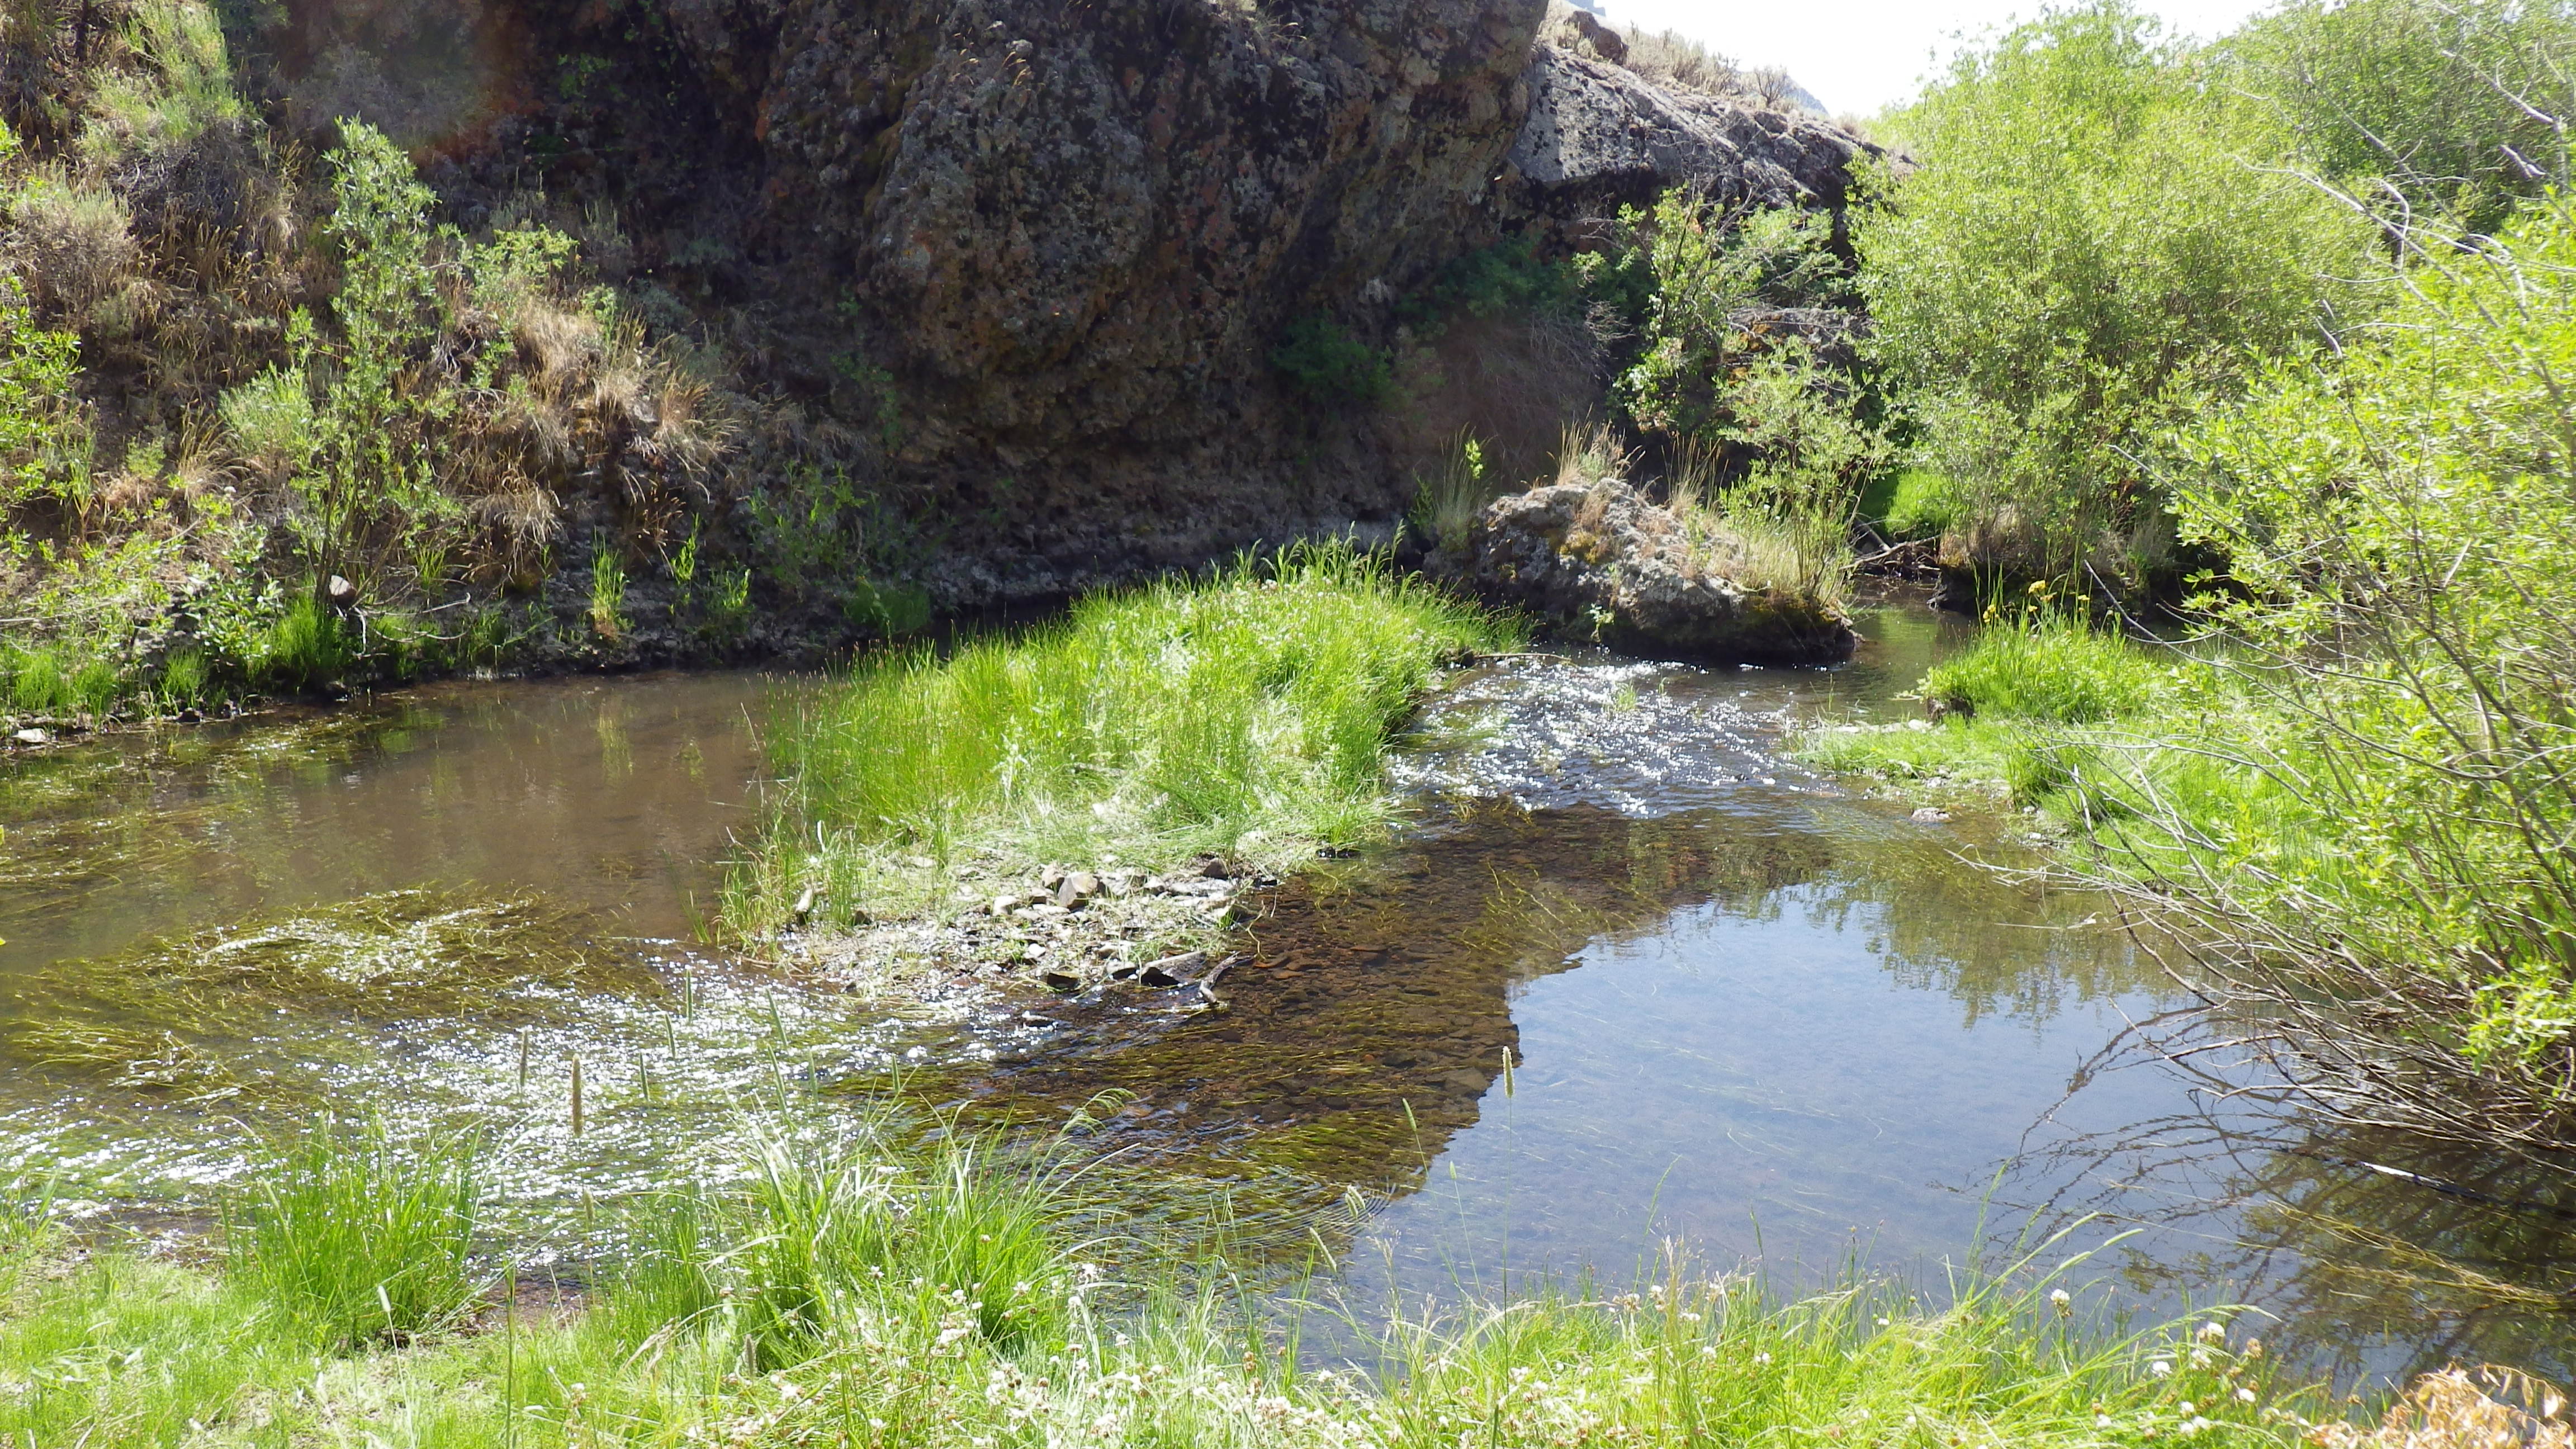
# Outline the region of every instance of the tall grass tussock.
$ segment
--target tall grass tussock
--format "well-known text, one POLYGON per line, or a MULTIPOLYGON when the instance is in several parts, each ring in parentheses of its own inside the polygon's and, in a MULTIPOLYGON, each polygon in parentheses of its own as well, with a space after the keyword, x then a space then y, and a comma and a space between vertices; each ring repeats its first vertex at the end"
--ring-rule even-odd
POLYGON ((945 654, 926 648, 869 658, 786 729, 776 749, 788 779, 785 809, 736 888, 736 910, 754 924, 816 884, 842 902, 884 897, 914 857, 986 852, 1011 860, 1113 861, 1150 868, 1205 852, 1276 866, 1373 836, 1396 808, 1382 779, 1383 753, 1444 660, 1517 645, 1517 628, 1347 545, 1298 546, 1271 560, 1245 559, 1214 576, 1086 597, 1064 620, 1021 634, 975 640, 945 654))
POLYGON ((2138 747, 2147 740, 2168 738, 2176 724, 2208 717, 2226 695, 2224 679, 2209 663, 2170 644, 2138 640, 2084 615, 2033 605, 2015 619, 1990 610, 1986 626, 1969 645, 1929 669, 1917 688, 1934 720, 1888 726, 1824 725, 1806 732, 1798 752, 1811 763, 1908 785, 1996 792, 2080 832, 2135 813, 2139 789, 2178 785, 2189 778, 2235 804, 2243 801, 2242 783, 2221 780, 2188 751, 2157 755, 2138 747))
POLYGON ((326 1124, 248 1188, 226 1231, 231 1276, 336 1343, 397 1340, 446 1327, 473 1301, 477 1288, 471 1260, 480 1197, 473 1143, 438 1142, 415 1154, 392 1140, 380 1119, 357 1130, 326 1124))

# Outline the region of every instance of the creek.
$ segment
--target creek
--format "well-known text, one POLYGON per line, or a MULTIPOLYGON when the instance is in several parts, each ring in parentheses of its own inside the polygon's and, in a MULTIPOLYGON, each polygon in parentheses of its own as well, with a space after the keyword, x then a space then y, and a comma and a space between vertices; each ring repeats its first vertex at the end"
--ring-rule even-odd
POLYGON ((1939 1285, 1951 1265, 2090 1254, 2067 1279, 2146 1322, 2200 1305, 2244 1302, 2278 1318, 2264 1337, 2341 1374, 2385 1374, 2477 1356, 2565 1374, 2576 1335, 2576 1223, 2456 1190, 2476 1165, 2408 1162, 2418 1176, 2137 1049, 2132 1025, 2186 1004, 2098 898, 2037 883, 2030 821, 1999 808, 1928 824, 1788 762, 1782 736, 1802 720, 1906 718, 1901 691, 1967 627, 1908 603, 1870 611, 1862 653, 1842 669, 1711 672, 1588 656, 1496 660, 1448 680, 1394 765, 1419 810, 1393 849, 1318 869, 1263 898, 1224 1012, 1181 1015, 1135 998, 1071 1001, 980 993, 899 1004, 817 991, 704 941, 729 857, 759 818, 765 721, 808 684, 735 673, 437 685, 344 707, 109 738, 0 760, 0 1183, 144 1232, 195 1233, 268 1141, 324 1114, 381 1113, 402 1132, 470 1127, 487 1141, 499 1231, 522 1261, 581 1261, 604 1202, 722 1164, 752 1102, 792 1098, 842 1112, 891 1093, 977 1121, 1080 1125, 1081 1144, 1121 1163, 1143 1212, 1196 1212, 1221 1191, 1236 1231, 1283 1266, 1320 1243, 1329 1284, 1351 1303, 1496 1293, 1548 1278, 1627 1282, 1673 1244, 1796 1292, 1866 1267, 1939 1285))

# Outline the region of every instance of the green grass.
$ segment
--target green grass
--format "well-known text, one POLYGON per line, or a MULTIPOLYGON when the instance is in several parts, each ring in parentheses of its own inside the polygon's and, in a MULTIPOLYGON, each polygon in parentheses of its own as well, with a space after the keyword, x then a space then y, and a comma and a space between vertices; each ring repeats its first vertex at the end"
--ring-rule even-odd
POLYGON ((2139 714, 2177 688, 2178 660, 2170 653, 2105 630, 2079 617, 2056 615, 1988 626, 1970 646, 1930 669, 1921 685, 1923 696, 1956 710, 2058 724, 2083 724, 2139 714))
MULTIPOLYGON (((1176 1274, 1169 1244, 1098 1238, 1109 1206, 1047 1149, 891 1130, 882 1122, 832 1146, 803 1131, 765 1136, 725 1186, 680 1187, 632 1200, 627 1251, 587 1273, 582 1306, 563 1313, 518 1296, 446 1331, 386 1342, 321 1333, 256 1275, 73 1250, 20 1214, 0 1265, 0 1443, 457 1449, 726 1444, 755 1449, 816 1445, 1385 1446, 1816 1444, 1910 1446, 2296 1443, 2314 1401, 2219 1316, 2133 1336, 2108 1323, 2093 1296, 2040 1256, 1927 1294, 1876 1281, 1785 1304, 1739 1276, 1711 1276, 1679 1256, 1628 1292, 1571 1286, 1428 1316, 1350 1317, 1358 1373, 1311 1373, 1297 1354, 1297 1316, 1206 1259, 1176 1274)), ((377 1157, 330 1147, 354 1171, 387 1171, 377 1157)))
POLYGON ((477 1287, 470 1257, 480 1203, 474 1145, 462 1142, 436 1142, 409 1148, 390 1139, 381 1120, 356 1131, 326 1125, 251 1183, 226 1234, 232 1277, 335 1344, 404 1339, 447 1326, 473 1302, 477 1287))
POLYGON ((69 716, 104 712, 122 693, 120 673, 112 663, 67 646, 0 645, 0 699, 19 713, 42 716, 69 716))
POLYGON ((2170 646, 2137 641, 2079 618, 2033 612, 2018 622, 1991 622, 1969 646, 1929 669, 1917 692, 1942 712, 1939 720, 1884 726, 1839 725, 1810 730, 1797 749, 1801 759, 1829 770, 1875 777, 1909 789, 1959 787, 1994 792, 2081 831, 2135 816, 2146 792, 2191 796, 2196 818, 2216 819, 2244 811, 2263 781, 2190 750, 2188 735, 2206 736, 2233 706, 2223 678, 2211 665, 2170 646))
POLYGON ((1882 474, 1873 480, 1861 503, 1862 517, 1882 522, 1891 537, 1899 539, 1937 538, 1955 524, 1962 507, 1948 478, 1923 468, 1911 468, 1882 474))
POLYGON ((1917 692, 1946 711, 1938 720, 1888 725, 1826 725, 1808 730, 1797 746, 1798 757, 1820 768, 1878 779, 1906 794, 1983 793, 2032 810, 2070 835, 2085 853, 2114 848, 2136 865, 2152 861, 2174 868, 2232 870, 2248 866, 2307 877, 2340 870, 2334 832, 2274 768, 2299 756, 2280 719, 2253 696, 2244 675, 2175 646, 2137 641, 2078 620, 2034 614, 2017 623, 1990 624, 1970 645, 1927 671, 1917 692))
POLYGON ((331 679, 348 666, 357 650, 338 620, 308 594, 299 597, 262 630, 246 662, 247 672, 264 681, 291 688, 310 688, 331 679))
POLYGON ((1385 749, 1447 658, 1518 645, 1517 628, 1342 545, 1295 548, 1272 563, 1246 560, 1212 577, 1089 596, 1063 621, 1014 636, 980 639, 945 655, 923 648, 871 657, 784 731, 776 752, 790 780, 787 809, 733 887, 733 913, 743 925, 774 920, 807 885, 821 885, 838 901, 880 900, 900 886, 888 862, 971 853, 1153 868, 1204 851, 1281 868, 1322 846, 1357 843, 1381 833, 1396 807, 1381 776, 1385 749))
POLYGON ((104 720, 150 718, 262 697, 308 694, 338 683, 392 683, 493 664, 513 645, 505 611, 495 606, 441 618, 395 609, 371 611, 363 628, 338 616, 301 590, 283 602, 225 596, 203 604, 197 623, 202 637, 171 650, 156 663, 139 655, 129 601, 115 597, 108 581, 84 580, 66 569, 45 598, 27 606, 59 623, 52 638, 0 641, 0 715, 104 720))
POLYGON ((1463 551, 1484 509, 1504 490, 1487 477, 1488 467, 1482 441, 1464 431, 1431 474, 1417 476, 1415 498, 1407 516, 1408 524, 1434 547, 1455 552, 1463 551))

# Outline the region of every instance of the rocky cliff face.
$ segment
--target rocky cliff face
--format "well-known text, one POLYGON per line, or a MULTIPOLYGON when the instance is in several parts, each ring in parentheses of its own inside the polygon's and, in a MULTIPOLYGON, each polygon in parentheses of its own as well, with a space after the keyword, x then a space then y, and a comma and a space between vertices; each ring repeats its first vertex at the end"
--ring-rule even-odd
MULTIPOLYGON (((935 599, 951 607, 1056 593, 1311 530, 1390 530, 1407 500, 1427 417, 1473 416, 1477 401, 1410 396, 1389 407, 1325 406, 1284 386, 1269 359, 1290 319, 1320 313, 1370 344, 1396 339, 1396 301, 1458 255, 1524 229, 1557 248, 1584 244, 1588 222, 1685 180, 1758 205, 1835 205, 1858 143, 1818 121, 1658 91, 1613 65, 1540 42, 1545 0, 641 0, 431 0, 415 6, 306 5, 277 42, 288 100, 315 118, 371 108, 437 165, 431 175, 468 226, 540 178, 555 208, 609 219, 591 232, 657 321, 720 338, 744 396, 792 403, 797 425, 746 439, 745 468, 823 447, 910 522, 935 599)), ((1554 406, 1581 406, 1598 379, 1567 375, 1554 406)))

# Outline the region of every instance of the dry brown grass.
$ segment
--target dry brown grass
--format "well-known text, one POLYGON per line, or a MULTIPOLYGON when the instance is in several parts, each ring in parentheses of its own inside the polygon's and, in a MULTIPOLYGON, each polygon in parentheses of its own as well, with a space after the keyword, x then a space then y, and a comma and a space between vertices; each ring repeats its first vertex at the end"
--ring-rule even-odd
POLYGON ((601 351, 601 329, 593 319, 570 309, 533 300, 520 308, 511 337, 533 388, 546 397, 562 397, 569 381, 582 374, 601 351))
POLYGON ((1850 584, 1850 552, 1846 522, 1836 517, 1774 511, 1730 500, 1720 489, 1723 459, 1718 448, 1684 440, 1674 448, 1667 500, 1687 539, 1685 573, 1708 572, 1729 579, 1749 592, 1815 600, 1837 607, 1847 602, 1850 584))
POLYGON ((72 179, 57 168, 31 178, 10 207, 6 253, 13 270, 27 281, 41 315, 75 324, 84 320, 93 305, 122 289, 140 257, 127 204, 105 187, 72 179))
POLYGON ((1662 89, 1694 93, 1773 110, 1797 109, 1797 87, 1786 70, 1776 66, 1748 67, 1674 31, 1649 31, 1640 26, 1611 27, 1559 0, 1553 0, 1541 36, 1559 46, 1624 68, 1662 89))
POLYGON ((2315 1441, 2329 1449, 2576 1449, 2576 1424, 2570 1424, 2567 1397, 2555 1386, 2517 1370, 2489 1365, 2470 1370, 2456 1366, 2418 1378, 2378 1425, 2367 1429, 2334 1423, 2320 1428, 2315 1441))
POLYGON ((1627 479, 1639 460, 1639 453, 1626 447, 1622 434, 1608 424, 1576 421, 1563 424, 1555 457, 1553 480, 1557 484, 1576 483, 1593 484, 1607 478, 1627 479))
POLYGON ((1746 92, 1748 74, 1732 60, 1672 31, 1650 32, 1634 24, 1621 29, 1627 48, 1626 67, 1640 77, 1663 87, 1727 98, 1736 98, 1746 92))

